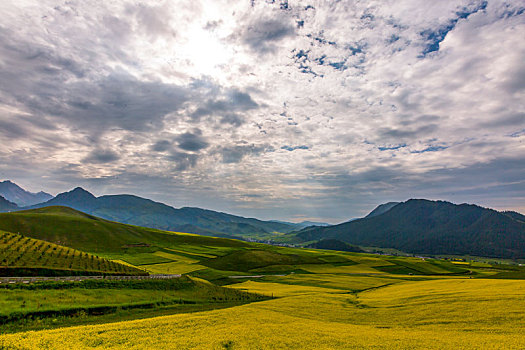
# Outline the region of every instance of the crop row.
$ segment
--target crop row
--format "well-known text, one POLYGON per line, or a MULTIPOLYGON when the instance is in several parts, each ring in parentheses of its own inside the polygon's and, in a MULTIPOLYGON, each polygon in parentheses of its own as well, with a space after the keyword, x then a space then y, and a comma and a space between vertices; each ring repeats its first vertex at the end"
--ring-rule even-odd
POLYGON ((135 268, 121 264, 84 252, 41 240, 33 239, 17 234, 5 232, 0 232, 0 267, 7 268, 20 267, 43 268, 66 269, 80 271, 97 271, 111 273, 131 274, 137 272, 135 268))

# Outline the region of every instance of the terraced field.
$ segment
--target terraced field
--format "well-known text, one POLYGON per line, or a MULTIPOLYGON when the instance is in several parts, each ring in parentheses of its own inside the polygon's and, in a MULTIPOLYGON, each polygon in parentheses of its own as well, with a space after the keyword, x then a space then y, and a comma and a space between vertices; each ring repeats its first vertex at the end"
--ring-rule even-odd
POLYGON ((0 275, 6 276, 13 275, 33 275, 46 274, 57 275, 88 274, 114 274, 131 275, 144 274, 144 271, 132 266, 122 264, 84 252, 41 240, 25 237, 21 235, 7 232, 0 231, 0 275))

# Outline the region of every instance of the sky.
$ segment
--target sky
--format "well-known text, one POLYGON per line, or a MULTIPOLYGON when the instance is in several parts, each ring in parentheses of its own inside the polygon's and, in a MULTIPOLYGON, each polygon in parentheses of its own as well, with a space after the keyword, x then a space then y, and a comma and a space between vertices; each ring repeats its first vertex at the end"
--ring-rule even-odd
POLYGON ((525 212, 525 3, 521 0, 250 1, 178 1, 4 0, 0 2, 0 179, 9 179, 30 191, 45 191, 55 194, 80 186, 97 195, 131 193, 179 207, 196 206, 245 216, 292 221, 313 220, 334 223, 365 215, 380 203, 418 198, 436 199, 525 212))

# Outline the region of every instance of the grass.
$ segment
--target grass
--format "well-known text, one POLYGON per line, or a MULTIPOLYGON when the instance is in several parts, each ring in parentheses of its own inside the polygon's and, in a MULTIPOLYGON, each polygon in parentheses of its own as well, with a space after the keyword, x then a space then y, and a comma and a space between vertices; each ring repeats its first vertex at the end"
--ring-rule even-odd
POLYGON ((83 251, 95 253, 118 253, 129 252, 133 254, 143 252, 151 252, 148 246, 162 247, 177 246, 185 244, 219 247, 244 247, 249 245, 240 241, 186 234, 177 234, 169 232, 118 223, 102 219, 65 207, 54 206, 31 210, 0 214, 0 229, 9 232, 21 233, 27 236, 63 245, 83 251), (145 244, 147 247, 132 247, 137 244, 145 244))
POLYGON ((36 288, 29 286, 13 286, 0 291, 0 315, 21 314, 44 310, 58 312, 55 316, 33 320, 12 322, 2 329, 9 332, 47 328, 37 332, 0 335, 0 348, 166 348, 246 349, 389 348, 396 349, 423 348, 427 349, 524 348, 525 268, 515 265, 466 260, 460 263, 435 259, 378 255, 280 247, 147 229, 115 223, 68 211, 63 216, 57 208, 10 217, 10 224, 27 225, 29 234, 64 240, 73 247, 82 246, 84 238, 80 239, 76 232, 52 232, 56 225, 63 225, 71 231, 76 226, 83 235, 92 234, 100 243, 91 242, 85 249, 126 264, 138 266, 150 272, 188 274, 179 281, 192 281, 194 287, 171 289, 151 286, 145 289, 142 281, 104 285, 107 281, 87 281, 83 284, 65 284, 58 288, 51 284, 36 288), (230 279, 229 276, 264 275, 259 278, 230 279), (96 316, 89 313, 106 310, 104 314, 96 316), (48 217, 54 217, 53 225, 46 221, 48 217), (261 301, 261 294, 273 298, 261 301), (114 234, 121 236, 113 243, 114 234), (51 329, 69 325, 76 327, 51 329), (180 304, 181 300, 195 303, 180 304))
MULTIPOLYGON (((219 349, 228 347, 236 349, 273 349, 278 348, 301 349, 353 349, 376 348, 401 349, 414 348, 437 349, 506 348, 521 348, 525 345, 523 315, 525 304, 525 281, 485 280, 458 278, 446 278, 428 281, 405 281, 349 294, 348 291, 329 288, 251 281, 235 287, 265 293, 275 292, 280 298, 224 309, 122 322, 0 336, 0 346, 31 348, 79 349, 95 347, 122 349, 155 348, 172 348, 185 349, 196 348, 219 349)), ((356 281, 363 278, 355 276, 356 281)))
POLYGON ((63 321, 91 316, 87 321, 91 320, 96 316, 111 314, 126 310, 162 309, 171 308, 177 305, 204 305, 222 303, 236 304, 259 300, 264 300, 263 296, 228 288, 219 287, 204 281, 184 277, 166 280, 140 280, 118 281, 88 280, 81 282, 49 282, 27 285, 8 285, 3 287, 0 292, 0 324, 8 331, 37 328, 42 321, 51 318, 63 317, 63 321))
POLYGON ((144 272, 132 266, 125 265, 87 253, 45 241, 26 237, 18 234, 0 231, 0 275, 55 275, 90 274, 121 274, 126 275, 143 274, 144 272))

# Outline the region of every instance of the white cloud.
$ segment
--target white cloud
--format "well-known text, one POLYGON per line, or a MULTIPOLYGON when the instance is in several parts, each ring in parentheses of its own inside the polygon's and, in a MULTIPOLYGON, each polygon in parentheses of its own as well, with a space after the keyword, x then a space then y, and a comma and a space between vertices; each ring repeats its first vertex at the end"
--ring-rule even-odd
POLYGON ((395 1, 290 1, 288 7, 261 1, 184 2, 88 1, 7 1, 0 4, 4 16, 0 29, 0 79, 5 83, 0 88, 0 138, 2 142, 0 176, 60 191, 80 184, 91 185, 95 191, 120 190, 140 194, 176 205, 201 205, 242 214, 281 218, 303 215, 337 221, 359 215, 380 202, 416 196, 479 202, 488 205, 519 208, 523 200, 522 174, 514 169, 525 160, 523 141, 525 125, 525 43, 524 7, 520 1, 443 1, 423 4, 414 0, 395 1), (495 165, 500 163, 511 164, 509 172, 495 165), (483 177, 470 169, 484 169, 483 177))

